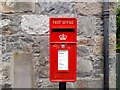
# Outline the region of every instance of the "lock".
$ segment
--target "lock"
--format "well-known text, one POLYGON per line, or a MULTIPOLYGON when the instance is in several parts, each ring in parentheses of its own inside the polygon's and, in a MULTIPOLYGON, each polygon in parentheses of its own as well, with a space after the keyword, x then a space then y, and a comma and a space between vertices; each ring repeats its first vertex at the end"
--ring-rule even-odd
POLYGON ((61 44, 61 48, 65 48, 65 44, 61 44))

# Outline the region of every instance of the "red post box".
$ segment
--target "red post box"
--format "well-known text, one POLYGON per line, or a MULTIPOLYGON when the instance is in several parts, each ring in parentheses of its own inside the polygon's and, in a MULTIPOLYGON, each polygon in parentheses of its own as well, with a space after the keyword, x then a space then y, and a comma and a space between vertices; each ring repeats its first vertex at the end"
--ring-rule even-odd
POLYGON ((50 18, 50 81, 55 82, 72 82, 76 81, 76 44, 77 28, 77 22, 76 18, 50 18))

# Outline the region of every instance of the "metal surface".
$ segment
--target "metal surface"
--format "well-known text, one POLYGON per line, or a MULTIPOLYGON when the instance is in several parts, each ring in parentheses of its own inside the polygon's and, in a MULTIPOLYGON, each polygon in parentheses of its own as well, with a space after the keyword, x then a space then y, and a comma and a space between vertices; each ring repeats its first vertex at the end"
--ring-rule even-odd
POLYGON ((76 80, 76 60, 77 54, 76 50, 77 46, 76 48, 77 42, 76 44, 77 38, 77 22, 76 18, 50 18, 50 81, 53 82, 75 82, 76 80))
POLYGON ((59 90, 66 90, 66 82, 59 82, 59 90))
POLYGON ((109 90, 109 0, 104 0, 103 5, 103 28, 104 32, 103 36, 104 34, 103 47, 103 51, 104 65, 104 90, 109 90))

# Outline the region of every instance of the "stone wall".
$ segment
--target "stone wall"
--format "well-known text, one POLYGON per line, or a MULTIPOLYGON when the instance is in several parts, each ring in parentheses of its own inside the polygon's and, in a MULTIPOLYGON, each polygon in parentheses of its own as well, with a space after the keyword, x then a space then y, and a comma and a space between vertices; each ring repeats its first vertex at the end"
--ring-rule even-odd
MULTIPOLYGON (((103 30, 102 7, 102 2, 75 2, 71 0, 71 2, 40 2, 40 0, 37 1, 39 2, 15 2, 10 0, 6 0, 6 2, 1 2, 0 5, 0 41, 1 39, 0 46, 0 85, 4 87, 11 87, 13 86, 11 74, 12 70, 10 69, 12 65, 13 57, 15 52, 22 53, 31 53, 33 57, 34 68, 35 74, 35 81, 36 87, 43 88, 47 88, 58 87, 58 83, 51 83, 49 80, 49 18, 52 17, 76 17, 78 22, 77 27, 78 27, 77 32, 77 81, 74 83, 67 83, 67 87, 70 88, 102 88, 103 86, 103 56, 102 52, 103 40, 103 30)), ((116 22, 115 7, 115 3, 110 3, 110 11, 109 26, 110 54, 110 61, 109 59, 110 65, 110 87, 115 88, 116 86, 116 78, 115 73, 116 57, 116 22)))

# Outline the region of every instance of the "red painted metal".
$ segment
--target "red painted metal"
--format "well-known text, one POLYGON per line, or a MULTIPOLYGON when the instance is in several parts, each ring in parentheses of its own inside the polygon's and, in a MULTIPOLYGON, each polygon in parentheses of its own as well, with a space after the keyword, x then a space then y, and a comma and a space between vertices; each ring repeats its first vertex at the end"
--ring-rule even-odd
MULTIPOLYGON (((75 82, 76 80, 76 43, 77 39, 76 41, 77 33, 77 19, 75 18, 50 18, 50 81, 53 82, 75 82), (59 69, 57 69, 61 67, 58 67, 58 52, 59 50, 63 51, 68 52, 68 69, 61 69, 63 70, 59 69)), ((64 56, 63 58, 65 58, 64 56)), ((64 60, 63 61, 64 63, 64 60)))

